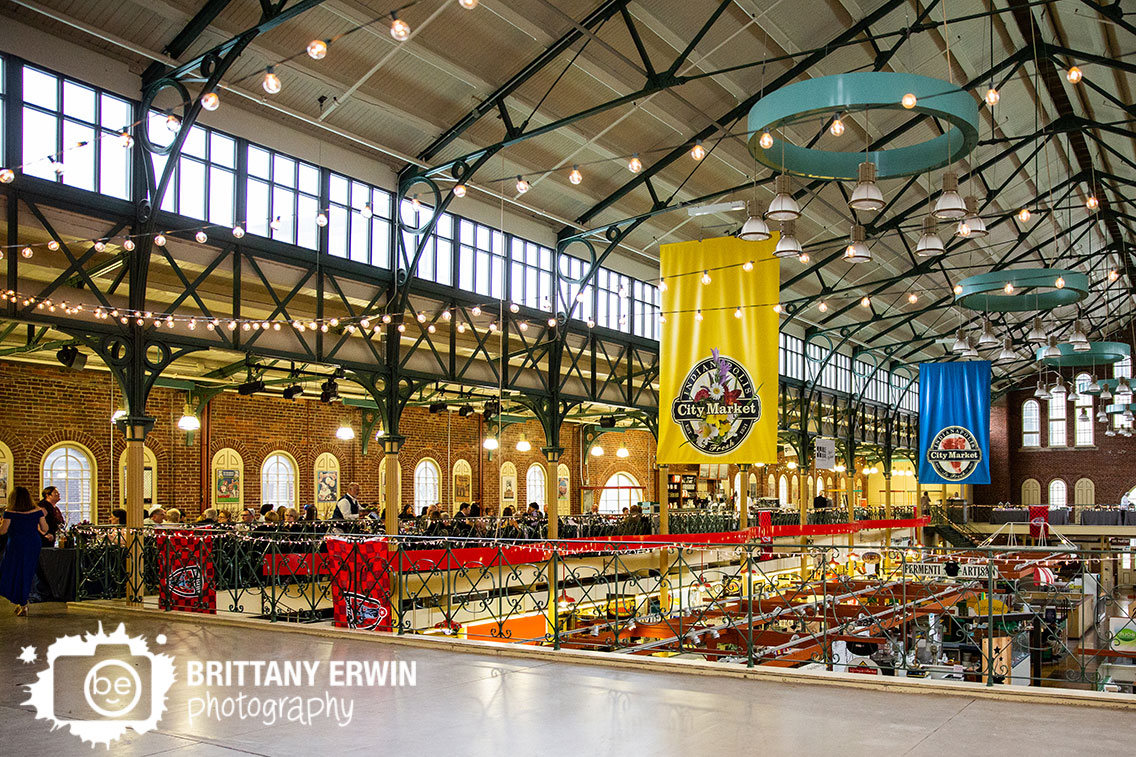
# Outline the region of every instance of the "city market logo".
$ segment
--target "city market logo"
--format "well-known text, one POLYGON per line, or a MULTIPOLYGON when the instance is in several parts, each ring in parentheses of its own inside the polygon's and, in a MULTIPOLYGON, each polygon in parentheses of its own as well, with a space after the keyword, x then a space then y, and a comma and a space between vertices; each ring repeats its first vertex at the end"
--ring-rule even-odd
POLYGON ((968 478, 982 460, 982 452, 974 435, 967 428, 955 425, 944 428, 934 437, 925 456, 935 472, 947 481, 960 481, 968 478))
POLYGON ((710 357, 694 365, 686 376, 672 405, 672 418, 679 426, 687 442, 701 452, 711 455, 723 455, 739 447, 746 439, 761 416, 761 403, 749 374, 739 362, 721 355, 716 347, 710 357))
POLYGON ((204 576, 200 565, 195 563, 176 570, 168 576, 168 585, 171 591, 176 595, 187 598, 196 598, 202 595, 204 587, 204 576))
MULTIPOLYGON (((174 659, 168 655, 151 652, 144 638, 128 636, 122 623, 112 634, 105 634, 100 622, 98 633, 59 638, 48 647, 46 655, 48 666, 27 689, 30 698, 22 704, 33 706, 37 718, 51 721, 53 730, 65 727, 85 742, 110 746, 110 742, 121 738, 128 729, 141 734, 155 729, 166 708, 166 695, 175 680, 174 659)), ((36 661, 35 647, 25 647, 18 659, 30 665, 36 661)), ((166 640, 160 634, 155 640, 161 645, 166 640)))
POLYGON ((367 595, 348 592, 343 593, 348 628, 369 630, 377 629, 388 620, 388 609, 383 603, 367 595))

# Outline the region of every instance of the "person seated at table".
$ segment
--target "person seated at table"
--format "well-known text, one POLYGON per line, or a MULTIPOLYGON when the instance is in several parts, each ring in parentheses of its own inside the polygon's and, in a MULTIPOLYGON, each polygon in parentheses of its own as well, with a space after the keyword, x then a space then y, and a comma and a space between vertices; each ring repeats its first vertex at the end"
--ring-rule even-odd
POLYGON ((115 525, 125 526, 127 521, 127 510, 120 508, 114 508, 111 513, 115 521, 115 525))
POLYGON ((399 521, 415 520, 415 516, 413 512, 413 503, 404 503, 398 517, 399 521))
POLYGON ((213 508, 207 508, 196 521, 195 525, 205 526, 216 525, 219 512, 213 508))
POLYGON ((310 504, 304 506, 303 522, 315 522, 319 520, 317 506, 310 504))
POLYGON ((428 522, 426 527, 423 531, 423 535, 431 537, 446 537, 450 535, 443 519, 442 513, 438 510, 430 510, 428 517, 428 522))
POLYGON ((517 521, 512 507, 507 507, 503 510, 498 529, 500 538, 509 539, 517 539, 522 538, 523 534, 521 526, 517 521))
POLYGON ((257 525, 257 518, 256 511, 251 508, 246 508, 241 511, 240 516, 241 522, 236 525, 237 530, 245 531, 250 530, 257 525))
POLYGON ((458 512, 454 517, 452 525, 453 536, 467 536, 471 535, 474 529, 471 516, 471 504, 464 502, 460 504, 458 512))
POLYGON ((299 522, 299 512, 294 508, 285 508, 284 510, 282 522, 286 529, 292 531, 298 530, 299 522))
POLYGON ((470 505, 470 517, 475 518, 482 517, 482 508, 480 504, 475 502, 470 505))
POLYGON ((162 507, 155 507, 150 513, 148 517, 144 519, 143 523, 144 525, 153 526, 162 525, 166 519, 166 514, 162 507))
POLYGON ((225 510, 222 510, 218 512, 216 521, 218 525, 232 525, 232 517, 229 511, 225 510))
POLYGON ((165 512, 167 525, 175 524, 178 525, 182 524, 182 514, 178 508, 170 508, 165 512))
POLYGON ((258 520, 262 523, 267 522, 267 518, 266 517, 269 512, 274 512, 276 507, 265 502, 260 508, 259 516, 258 520))

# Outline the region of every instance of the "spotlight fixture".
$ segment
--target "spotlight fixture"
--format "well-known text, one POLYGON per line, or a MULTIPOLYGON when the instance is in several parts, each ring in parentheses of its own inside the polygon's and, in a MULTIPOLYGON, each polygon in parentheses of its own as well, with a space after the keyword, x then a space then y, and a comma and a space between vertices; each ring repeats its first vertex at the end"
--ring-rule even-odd
POLYGON ((1035 316, 1031 328, 1026 337, 1028 342, 1038 344, 1042 344, 1047 341, 1048 333, 1040 316, 1035 316))
POLYGON ((1092 347, 1089 340, 1088 336, 1084 330, 1082 322, 1079 319, 1074 321, 1074 330, 1068 341, 1072 346, 1074 351, 1084 352, 1085 351, 1090 351, 1092 347))
POLYGON ((321 388, 320 401, 326 403, 330 403, 340 399, 337 383, 334 378, 330 378, 321 383, 321 388))
POLYGON ((262 84, 264 91, 269 94, 275 94, 280 92, 282 87, 281 80, 275 72, 274 67, 270 65, 266 69, 262 84))
POLYGON ((877 183, 877 168, 875 162, 866 161, 859 164, 858 175, 858 182, 848 203, 849 207, 854 210, 869 211, 880 211, 886 204, 877 183))
POLYGON ((82 353, 73 345, 67 345, 60 349, 56 355, 57 360, 66 368, 77 370, 81 370, 85 365, 88 357, 82 353))
POLYGON ((801 214, 799 205, 792 195, 792 181, 790 176, 786 174, 779 174, 775 180, 775 195, 764 215, 767 220, 783 222, 796 220, 801 214))
POLYGON ((926 215, 922 223, 922 233, 917 243, 915 255, 922 257, 928 257, 945 254, 945 247, 939 234, 937 221, 934 215, 926 215))
POLYGON ((258 379, 256 380, 249 380, 237 387, 237 392, 242 396, 249 396, 265 390, 266 386, 263 380, 258 379))
POLYGON ((991 324, 988 319, 983 318, 983 327, 979 337, 978 344, 979 347, 993 347, 999 345, 999 340, 993 329, 991 324))
POLYGON ((468 417, 474 413, 474 407, 467 405, 460 408, 458 412, 459 417, 463 418, 468 417))
POLYGON ((299 384, 294 384, 284 389, 283 394, 284 399, 289 400, 293 400, 297 397, 302 395, 304 392, 303 386, 299 384))
POLYGON ((777 242, 773 253, 774 257, 781 258, 799 256, 803 251, 801 246, 795 235, 795 222, 791 220, 781 221, 780 232, 780 236, 777 242))
POLYGON ((447 404, 443 402, 430 403, 428 410, 431 414, 435 414, 445 412, 447 409, 447 404))
POLYGON ((1058 358, 1061 356, 1061 352, 1057 345, 1057 337, 1054 335, 1049 335, 1047 341, 1047 345, 1043 351, 1042 350, 1041 358, 1045 359, 1050 358, 1058 358))
POLYGON ((771 238, 771 233, 765 221, 762 216, 764 210, 759 203, 754 203, 751 213, 738 234, 739 238, 745 241, 764 241, 771 238))
POLYGON ((956 220, 965 217, 967 210, 962 198, 958 192, 958 183, 957 174, 953 171, 944 171, 942 179, 942 191, 931 214, 941 220, 956 220))
POLYGON ((969 347, 969 345, 966 334, 964 329, 959 328, 956 333, 956 339, 951 348, 952 352, 960 355, 966 352, 969 347))
POLYGON ((863 226, 857 224, 852 226, 850 234, 850 244, 846 247, 843 257, 846 261, 853 263, 867 262, 872 260, 872 254, 865 242, 865 230, 863 226))
POLYGON ((602 416, 599 421, 599 427, 608 429, 616 427, 617 422, 615 416, 602 416))

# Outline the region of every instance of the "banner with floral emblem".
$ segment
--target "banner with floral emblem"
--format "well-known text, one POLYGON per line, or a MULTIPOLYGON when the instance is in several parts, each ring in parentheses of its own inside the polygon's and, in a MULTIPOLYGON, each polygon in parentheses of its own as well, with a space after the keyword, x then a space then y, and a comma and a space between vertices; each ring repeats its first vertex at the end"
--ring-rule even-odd
POLYGON ((773 308, 779 301, 779 262, 772 255, 776 240, 749 242, 730 237, 660 246, 663 322, 661 326, 660 355, 661 380, 658 461, 662 463, 776 463, 779 317, 773 308))

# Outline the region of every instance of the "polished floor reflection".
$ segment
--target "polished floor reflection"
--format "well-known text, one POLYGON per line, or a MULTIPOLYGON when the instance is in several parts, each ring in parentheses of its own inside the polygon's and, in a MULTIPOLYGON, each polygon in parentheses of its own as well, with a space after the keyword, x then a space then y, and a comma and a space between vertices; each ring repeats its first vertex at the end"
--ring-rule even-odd
MULTIPOLYGON (((1067 754, 1131 754, 1136 712, 981 700, 954 696, 901 694, 826 686, 773 683, 482 656, 257 629, 247 629, 119 614, 68 614, 62 606, 33 605, 30 618, 15 618, 8 604, 0 604, 0 731, 4 754, 91 755, 93 750, 66 730, 53 731, 26 706, 24 689, 46 665, 43 654, 58 636, 96 631, 100 618, 108 632, 124 621, 130 634, 166 640, 158 649, 175 657, 177 677, 157 731, 128 735, 111 747, 111 754, 260 754, 264 755, 425 754, 500 755, 535 752, 543 755, 674 754, 746 754, 937 755, 945 753, 1067 754), (186 676, 189 661, 319 661, 316 686, 249 686, 230 686, 190 686, 186 676), (351 661, 415 662, 416 685, 328 687, 327 671, 334 660, 342 678, 351 661), (270 699, 282 714, 295 696, 308 700, 329 695, 351 703, 350 723, 320 715, 309 725, 280 721, 266 726, 264 712, 247 712, 254 698, 262 709, 270 699), (207 694, 245 707, 244 717, 195 715, 207 694), (37 661, 27 664, 16 659, 26 646, 36 647, 37 661)), ((72 666, 55 681, 71 696, 83 686, 83 666, 72 666)))

